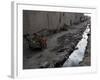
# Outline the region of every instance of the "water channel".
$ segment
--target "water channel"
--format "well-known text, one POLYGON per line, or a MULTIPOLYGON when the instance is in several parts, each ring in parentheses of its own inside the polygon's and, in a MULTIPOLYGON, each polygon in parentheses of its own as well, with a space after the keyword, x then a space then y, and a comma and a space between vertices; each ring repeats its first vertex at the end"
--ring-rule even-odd
POLYGON ((82 38, 78 43, 76 47, 76 50, 73 51, 69 57, 65 62, 63 65, 63 67, 69 67, 74 66, 78 66, 81 61, 83 60, 86 48, 88 41, 87 42, 89 32, 90 32, 89 24, 88 23, 87 27, 82 36, 82 38))

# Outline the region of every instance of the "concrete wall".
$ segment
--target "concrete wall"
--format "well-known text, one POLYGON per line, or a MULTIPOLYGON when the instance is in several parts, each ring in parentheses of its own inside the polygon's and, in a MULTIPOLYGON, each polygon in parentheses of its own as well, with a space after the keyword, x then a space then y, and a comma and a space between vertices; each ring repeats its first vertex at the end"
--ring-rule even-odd
POLYGON ((34 12, 32 11, 24 11, 25 14, 24 15, 23 19, 24 23, 23 21, 24 25, 23 23, 24 29, 24 31, 22 32, 27 33, 28 32, 29 33, 33 33, 41 30, 42 29, 47 28, 48 27, 47 14, 48 13, 35 11, 34 12), (24 19, 25 19, 25 20, 24 21, 24 19))
POLYGON ((51 29, 49 30, 56 29, 60 29, 61 26, 62 28, 64 24, 69 25, 69 26, 74 23, 77 22, 79 22, 80 18, 83 14, 77 13, 72 13, 58 12, 54 12, 40 11, 30 11, 24 10, 23 13, 23 28, 24 26, 23 30, 24 34, 29 33, 31 33, 32 35, 32 33, 40 31, 42 29, 51 29))
POLYGON ((71 25, 71 22, 72 24, 75 20, 75 14, 73 13, 64 13, 64 23, 67 25, 71 25))
POLYGON ((59 23, 60 13, 55 12, 57 13, 52 12, 48 12, 47 14, 48 16, 47 20, 48 18, 48 29, 57 29, 59 23))
POLYGON ((75 23, 81 22, 80 21, 80 17, 83 16, 83 13, 64 13, 64 23, 69 26, 75 23))
POLYGON ((75 18, 74 23, 76 23, 80 22, 80 18, 85 15, 82 13, 75 13, 75 18))

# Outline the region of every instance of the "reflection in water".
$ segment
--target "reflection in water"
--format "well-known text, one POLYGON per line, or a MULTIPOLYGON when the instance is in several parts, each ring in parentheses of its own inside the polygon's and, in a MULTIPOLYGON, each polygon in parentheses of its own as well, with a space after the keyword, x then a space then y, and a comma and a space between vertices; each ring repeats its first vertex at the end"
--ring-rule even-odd
POLYGON ((68 61, 67 59, 63 65, 63 67, 79 66, 77 65, 79 65, 79 61, 80 62, 83 60, 85 51, 87 44, 88 34, 90 30, 89 25, 87 25, 87 27, 82 36, 82 38, 77 45, 77 46, 75 47, 79 49, 73 51, 71 55, 69 56, 68 61))

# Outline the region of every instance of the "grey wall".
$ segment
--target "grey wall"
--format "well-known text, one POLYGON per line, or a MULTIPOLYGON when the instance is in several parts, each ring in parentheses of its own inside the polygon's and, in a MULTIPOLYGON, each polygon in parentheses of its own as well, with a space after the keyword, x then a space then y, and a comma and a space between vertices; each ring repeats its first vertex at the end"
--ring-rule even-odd
POLYGON ((49 30, 56 29, 60 29, 58 28, 63 27, 64 24, 69 25, 71 25, 71 23, 78 22, 79 21, 81 16, 83 16, 83 14, 77 13, 72 13, 58 12, 54 12, 40 11, 30 11, 24 10, 23 13, 23 30, 24 34, 28 33, 32 33, 40 31, 42 29, 51 29, 49 30))
POLYGON ((23 28, 24 31, 22 32, 27 33, 27 32, 30 33, 36 32, 44 28, 48 27, 47 14, 48 13, 42 12, 37 12, 33 11, 35 12, 31 11, 30 10, 27 14, 27 11, 26 11, 23 18, 23 21, 24 25, 23 23, 24 30, 23 28))

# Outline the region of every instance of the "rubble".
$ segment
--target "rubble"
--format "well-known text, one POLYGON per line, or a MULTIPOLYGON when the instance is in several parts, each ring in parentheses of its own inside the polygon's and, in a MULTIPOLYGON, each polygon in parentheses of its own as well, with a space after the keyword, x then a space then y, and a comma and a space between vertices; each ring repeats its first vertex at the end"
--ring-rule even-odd
MULTIPOLYGON (((32 55, 32 57, 25 62, 26 63, 22 65, 24 65, 24 69, 35 68, 49 68, 58 67, 62 67, 62 66, 64 63, 75 49, 77 49, 76 46, 79 41, 80 40, 82 39, 82 35, 84 31, 86 28, 86 26, 87 22, 82 22, 84 23, 81 23, 75 26, 76 27, 72 29, 68 29, 68 31, 62 31, 62 33, 57 32, 53 32, 52 36, 51 34, 50 37, 48 36, 49 39, 48 39, 48 43, 49 43, 47 47, 47 48, 42 51, 38 52, 34 52, 33 50, 32 55), (53 41, 49 42, 49 40, 50 38, 50 40, 54 39, 53 41), (32 66, 29 65, 32 64, 32 66), (31 60, 31 64, 30 62, 31 60), (54 41, 55 40, 57 41, 54 41)), ((28 55, 28 52, 27 53, 28 55)))

